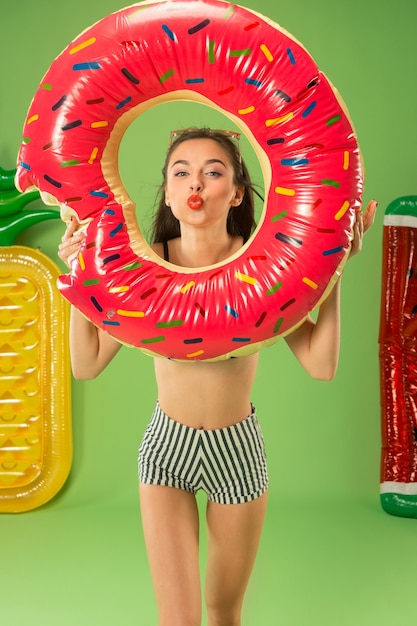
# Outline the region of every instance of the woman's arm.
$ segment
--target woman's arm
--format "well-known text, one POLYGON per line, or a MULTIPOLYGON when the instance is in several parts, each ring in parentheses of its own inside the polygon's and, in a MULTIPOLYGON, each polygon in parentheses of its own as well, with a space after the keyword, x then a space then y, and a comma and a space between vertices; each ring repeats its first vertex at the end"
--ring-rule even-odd
MULTIPOLYGON (((335 376, 338 364, 340 344, 340 300, 341 278, 339 278, 329 295, 320 307, 316 323, 310 317, 296 330, 286 337, 286 342, 302 366, 312 377, 322 380, 330 380, 335 376)), ((374 221, 377 205, 377 201, 371 201, 363 215, 358 210, 353 231, 353 239, 349 259, 361 251, 364 233, 371 227, 374 221)))
MULTIPOLYGON (((71 306, 70 325, 70 346, 71 364, 74 377, 78 379, 92 379, 99 375, 120 349, 121 344, 105 332, 92 324, 75 308, 71 306)), ((77 253, 83 238, 82 232, 77 231, 78 225, 74 218, 68 225, 60 243, 58 255, 68 265, 68 258, 77 253)))

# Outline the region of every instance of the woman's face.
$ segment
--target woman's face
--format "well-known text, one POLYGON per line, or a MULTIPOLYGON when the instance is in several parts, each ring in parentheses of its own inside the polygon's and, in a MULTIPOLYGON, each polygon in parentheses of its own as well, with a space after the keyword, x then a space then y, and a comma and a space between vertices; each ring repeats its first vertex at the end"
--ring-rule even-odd
POLYGON ((185 140, 175 148, 168 162, 166 177, 165 196, 166 204, 171 207, 172 213, 180 222, 194 224, 208 224, 226 222, 230 206, 237 206, 241 203, 244 189, 234 184, 234 170, 227 153, 217 141, 207 138, 195 139, 185 140))

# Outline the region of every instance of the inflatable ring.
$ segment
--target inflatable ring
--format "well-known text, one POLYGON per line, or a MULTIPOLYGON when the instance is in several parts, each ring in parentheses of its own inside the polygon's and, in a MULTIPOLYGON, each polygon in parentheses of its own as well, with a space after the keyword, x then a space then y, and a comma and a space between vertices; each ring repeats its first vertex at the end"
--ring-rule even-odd
POLYGON ((342 268, 349 252, 355 210, 361 205, 362 171, 360 152, 348 114, 338 94, 301 44, 273 22, 250 10, 221 0, 171 0, 136 4, 107 16, 75 39, 50 66, 31 104, 24 128, 24 137, 18 160, 16 186, 22 191, 37 187, 46 202, 61 205, 63 220, 72 212, 86 227, 86 237, 79 256, 73 260, 70 274, 60 277, 59 287, 62 294, 90 320, 122 342, 152 354, 180 360, 211 360, 252 353, 293 330, 328 294, 342 268), (266 200, 261 219, 252 238, 232 257, 215 266, 195 268, 177 267, 156 256, 140 232, 135 215, 135 206, 123 186, 117 168, 118 147, 125 130, 136 117, 158 103, 183 99, 208 104, 228 116, 247 136, 259 158, 265 182, 266 200))

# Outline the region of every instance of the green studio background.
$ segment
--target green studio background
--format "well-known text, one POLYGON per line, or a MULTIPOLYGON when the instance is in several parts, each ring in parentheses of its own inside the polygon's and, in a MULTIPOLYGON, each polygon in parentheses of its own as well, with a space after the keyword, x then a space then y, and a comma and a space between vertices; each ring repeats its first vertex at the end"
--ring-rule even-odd
MULTIPOLYGON (((364 203, 375 197, 379 202, 379 214, 361 255, 348 263, 343 279, 342 302, 343 329, 340 364, 336 379, 328 383, 311 380, 295 361, 283 341, 263 351, 253 397, 265 434, 271 479, 270 504, 262 542, 244 610, 243 626, 401 626, 416 620, 415 581, 417 576, 416 521, 384 514, 379 504, 380 422, 378 344, 383 209, 393 198, 416 193, 415 161, 417 101, 415 35, 417 5, 409 0, 351 0, 342 4, 329 0, 253 0, 242 3, 279 23, 302 42, 341 93, 350 110, 364 156, 367 172, 364 203)), ((74 460, 71 475, 62 491, 48 505, 28 513, 1 516, 0 620, 3 626, 65 626, 156 625, 156 613, 141 532, 136 479, 137 448, 156 400, 151 358, 125 347, 102 375, 92 382, 73 381, 74 460)), ((106 15, 125 6, 122 0, 102 0, 98 2, 50 0, 4 0, 1 11, 0 66, 0 165, 14 168, 27 109, 40 81, 52 61, 77 34, 106 15)), ((171 128, 202 124, 231 127, 220 113, 195 104, 171 103, 147 112, 129 128, 121 146, 120 169, 130 194, 141 203, 139 219, 146 225, 171 128)), ((16 242, 40 248, 62 267, 56 253, 64 225, 58 219, 32 227, 16 242)), ((256 160, 245 143, 244 150, 257 182, 262 183, 256 160)), ((202 562, 206 545, 202 527, 202 562)), ((204 510, 204 497, 199 497, 200 508, 204 510)))

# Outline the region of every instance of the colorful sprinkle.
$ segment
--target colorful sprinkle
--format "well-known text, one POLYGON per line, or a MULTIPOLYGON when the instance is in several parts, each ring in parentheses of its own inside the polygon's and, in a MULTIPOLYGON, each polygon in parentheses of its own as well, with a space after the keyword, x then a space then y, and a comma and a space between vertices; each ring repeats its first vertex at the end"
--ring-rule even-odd
POLYGON ((255 327, 260 327, 263 322, 265 319, 267 315, 267 313, 268 312, 264 311, 259 318, 255 324, 255 327))
POLYGON ((230 93, 234 90, 234 86, 229 86, 229 87, 223 90, 220 90, 218 93, 218 95, 222 95, 220 96, 226 95, 230 93))
POLYGON ((165 340, 165 337, 163 336, 158 336, 151 338, 142 340, 141 343, 145 344, 149 344, 161 342, 165 340))
POLYGON ((337 188, 341 187, 340 186, 340 182, 330 179, 325 179, 321 181, 322 186, 323 185, 330 186, 337 188))
POLYGON ((255 111, 255 106, 250 106, 248 107, 243 109, 239 109, 238 112, 241 115, 245 115, 251 113, 255 111))
POLYGON ((293 118, 294 114, 294 113, 290 112, 282 116, 277 118, 269 119, 265 121, 265 126, 268 127, 274 126, 282 123, 288 121, 293 118))
POLYGON ((95 308, 100 312, 103 312, 103 309, 97 300, 94 296, 91 296, 90 299, 95 308))
POLYGON ((281 160, 281 165, 294 167, 302 165, 308 165, 309 162, 307 158, 287 158, 281 160))
POLYGON ((330 126, 336 123, 341 120, 341 116, 340 114, 336 114, 327 120, 326 123, 327 126, 330 126))
POLYGON ((239 316, 239 315, 236 310, 235 310, 229 305, 225 305, 224 308, 227 312, 231 314, 234 318, 238 318, 239 316))
POLYGON ((268 290, 266 291, 266 295, 270 296, 276 293, 282 286, 282 282, 277 282, 268 290))
POLYGON ((123 223, 119 223, 110 233, 110 237, 114 237, 119 231, 123 229, 124 224, 123 223))
POLYGON ((336 254, 344 250, 344 247, 342 246, 338 246, 338 247, 331 249, 323 251, 322 255, 325 256, 329 256, 333 254, 336 254))
POLYGON ((280 220, 281 219, 282 219, 288 215, 288 210, 283 210, 278 214, 274 215, 271 219, 272 222, 275 222, 280 220))
POLYGON ((201 343, 203 342, 203 338, 199 337, 195 338, 192 338, 186 339, 182 342, 187 345, 201 343))
POLYGON ((78 255, 78 259, 81 270, 84 271, 86 266, 85 265, 84 257, 83 256, 81 252, 78 255))
POLYGON ((257 279, 253 277, 249 276, 238 271, 236 271, 234 275, 236 279, 249 284, 254 285, 258 283, 257 279))
POLYGON ((209 19, 205 19, 193 27, 189 29, 188 30, 188 34, 192 35, 203 29, 209 25, 210 24, 210 20, 209 19))
POLYGON ((190 353, 185 356, 188 358, 195 358, 200 356, 204 354, 204 350, 200 350, 193 353, 190 353))
POLYGON ((48 83, 45 83, 41 85, 41 89, 50 91, 51 89, 52 91, 52 84, 48 83))
POLYGON ((159 78, 160 82, 162 83, 169 79, 174 73, 174 69, 170 69, 159 78))
POLYGON ((96 42, 96 39, 97 38, 93 37, 75 46, 69 50, 69 55, 75 54, 81 50, 86 49, 84 48, 88 47, 96 42))
POLYGON ((125 271, 129 271, 141 268, 142 266, 143 265, 139 262, 136 262, 134 263, 124 267, 123 270, 125 271))
POLYGON ((276 323, 273 330, 274 333, 278 333, 283 322, 284 318, 279 318, 276 323))
POLYGON ((72 160, 64 161, 60 163, 60 167, 64 168, 72 166, 76 166, 79 165, 79 161, 74 159, 72 160))
POLYGON ((59 109, 64 103, 66 101, 67 97, 68 96, 64 95, 52 106, 52 110, 55 111, 59 109))
POLYGON ((267 145, 272 145, 281 144, 285 143, 285 139, 282 137, 275 137, 267 140, 267 145))
POLYGON ((234 337, 233 339, 232 337, 232 342, 243 343, 247 343, 251 341, 251 338, 249 337, 234 337))
POLYGON ((104 325, 113 326, 120 326, 120 322, 112 320, 110 320, 104 319, 106 320, 102 320, 102 322, 104 325))
POLYGON ((19 161, 19 165, 23 168, 29 171, 30 171, 31 168, 30 165, 22 161, 19 161))
POLYGON ((289 300, 280 307, 280 310, 283 311, 293 304, 295 302, 295 298, 293 298, 289 300))
POLYGON ((117 253, 110 255, 109 256, 104 258, 103 261, 103 265, 105 265, 120 258, 121 255, 117 253))
POLYGON ((197 84, 204 83, 204 78, 188 78, 190 79, 186 79, 185 82, 187 84, 197 84))
POLYGON ((236 50, 232 50, 229 52, 229 56, 233 58, 235 58, 243 56, 247 56, 251 54, 251 52, 252 52, 250 48, 245 48, 247 49, 236 50))
POLYGON ((156 327, 159 328, 164 328, 177 327, 183 325, 183 320, 171 320, 173 321, 161 322, 156 323, 156 327))
POLYGON ((279 89, 278 88, 275 92, 275 95, 279 97, 288 103, 291 102, 291 98, 288 94, 283 91, 279 89))
POLYGON ((342 206, 339 210, 334 216, 337 221, 341 219, 345 214, 349 208, 350 207, 350 203, 349 201, 345 201, 342 206))
POLYGON ((203 318, 207 317, 206 316, 206 312, 204 308, 198 303, 195 303, 195 307, 203 318))
POLYGON ((343 164, 343 168, 345 171, 349 169, 350 155, 349 151, 344 151, 343 164))
POLYGON ((322 202, 323 201, 322 198, 317 199, 314 203, 312 209, 313 207, 313 210, 317 209, 318 207, 322 202))
POLYGON ((145 299, 146 299, 151 295, 157 291, 158 290, 154 287, 152 288, 151 288, 142 293, 140 297, 144 300, 145 299))
POLYGON ((99 121, 93 122, 91 124, 91 128, 96 128, 107 127, 109 123, 107 120, 103 120, 99 121))
POLYGON ((280 232, 279 232, 275 234, 275 238, 280 241, 289 245, 300 247, 302 244, 302 240, 298 238, 293 237, 280 232))
POLYGON ((180 289, 180 293, 183 294, 187 293, 195 284, 195 282, 194 281, 190 281, 184 286, 180 289))
POLYGON ((268 47, 264 44, 261 44, 260 47, 261 50, 265 56, 268 61, 271 62, 275 59, 274 58, 268 47))
POLYGON ((86 62, 82 63, 74 64, 72 68, 75 71, 93 70, 97 70, 101 69, 101 64, 98 62, 86 62))
POLYGON ((276 187, 275 188, 275 192, 280 195, 289 196, 294 196, 295 194, 296 193, 294 189, 286 188, 278 186, 276 187))
POLYGON ((86 100, 86 104, 88 105, 92 105, 99 104, 105 101, 105 98, 103 97, 99 97, 101 98, 91 99, 86 100))
POLYGON ((175 42, 175 36, 172 30, 166 24, 162 24, 162 29, 169 38, 174 42, 175 42))
POLYGON ((100 282, 101 281, 97 278, 85 280, 82 283, 82 285, 86 287, 99 284, 100 282))
POLYGON ((294 65, 296 64, 296 61, 292 51, 290 48, 286 48, 288 49, 286 51, 291 64, 294 65))
POLYGON ((44 174, 44 179, 55 187, 60 188, 62 187, 62 184, 58 181, 57 181, 48 175, 46 174, 44 174))
POLYGON ((259 26, 259 21, 255 21, 257 22, 252 22, 252 23, 244 27, 244 31, 248 31, 253 29, 254 28, 259 26))
POLYGON ((140 83, 139 79, 135 76, 126 68, 122 68, 121 71, 122 74, 131 82, 136 85, 140 83))
POLYGON ((89 164, 93 164, 97 156, 98 152, 98 147, 94 147, 91 153, 90 157, 88 161, 89 164))
POLYGON ((70 130, 79 126, 82 125, 82 121, 80 120, 76 120, 72 122, 70 122, 61 127, 61 130, 65 131, 70 130))
POLYGON ((25 144, 29 144, 31 140, 30 137, 22 137, 22 142, 25 144))
POLYGON ((109 287, 109 293, 123 293, 129 291, 130 287, 126 285, 126 286, 109 287))
POLYGON ((254 79, 248 78, 246 78, 244 82, 247 84, 252 85, 257 87, 261 87, 262 85, 262 81, 254 79))
POLYGON ((39 115, 37 114, 34 115, 29 118, 28 117, 27 123, 28 125, 39 119, 39 115))
POLYGON ((301 114, 303 118, 305 118, 313 111, 317 104, 316 100, 315 102, 314 100, 301 114))
POLYGON ((208 44, 208 58, 209 64, 214 64, 215 62, 215 42, 212 40, 210 40, 208 44))
POLYGON ((303 277, 301 281, 313 289, 317 289, 318 288, 318 284, 312 280, 307 277, 303 277))
POLYGON ((133 311, 121 309, 119 309, 116 311, 118 315, 126 317, 132 317, 143 318, 145 315, 145 313, 140 311, 133 311))
POLYGON ((105 216, 106 215, 109 215, 114 216, 116 214, 115 210, 108 208, 107 207, 104 211, 105 216))
POLYGON ((106 198, 108 197, 108 193, 100 191, 95 190, 91 190, 90 193, 91 196, 95 197, 106 198))

